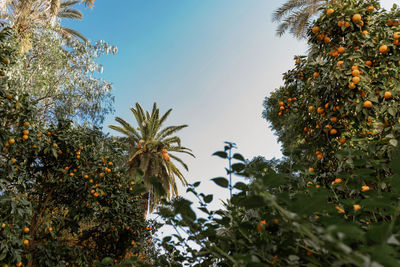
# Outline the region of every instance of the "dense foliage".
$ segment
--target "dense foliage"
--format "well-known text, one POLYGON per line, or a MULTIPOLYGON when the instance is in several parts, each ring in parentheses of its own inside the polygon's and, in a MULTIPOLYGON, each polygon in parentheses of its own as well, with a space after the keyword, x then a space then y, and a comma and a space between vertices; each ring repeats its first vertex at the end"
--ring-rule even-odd
POLYGON ((145 221, 142 197, 144 187, 135 183, 122 167, 125 157, 123 147, 112 138, 106 136, 97 128, 76 125, 66 118, 58 118, 57 122, 45 121, 38 115, 41 107, 35 94, 29 94, 20 88, 16 89, 14 81, 8 78, 17 63, 19 56, 8 41, 12 36, 12 31, 5 28, 0 33, 1 46, 0 51, 1 64, 0 97, 0 232, 0 263, 19 266, 63 266, 67 263, 77 266, 87 266, 106 257, 119 261, 129 254, 139 254, 150 243, 152 230, 145 221))

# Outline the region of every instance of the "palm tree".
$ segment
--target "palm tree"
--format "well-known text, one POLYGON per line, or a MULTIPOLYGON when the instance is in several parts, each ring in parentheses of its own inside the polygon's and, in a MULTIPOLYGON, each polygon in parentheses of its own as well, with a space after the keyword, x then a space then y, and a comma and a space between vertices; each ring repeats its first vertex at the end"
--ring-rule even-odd
POLYGON ((273 15, 273 21, 280 23, 277 30, 277 34, 281 36, 288 31, 296 37, 296 38, 301 39, 306 38, 306 32, 311 20, 313 16, 319 14, 320 8, 328 2, 338 1, 336 0, 286 0, 288 1, 275 11, 273 15))
POLYGON ((168 198, 179 195, 176 182, 176 177, 180 180, 183 185, 187 185, 187 182, 183 175, 176 165, 170 159, 180 163, 187 171, 188 168, 184 161, 175 155, 169 153, 184 153, 195 157, 188 148, 181 146, 181 141, 179 137, 171 135, 184 128, 188 125, 170 126, 161 129, 163 124, 173 109, 169 109, 164 115, 160 116, 160 112, 155 102, 151 113, 143 110, 139 103, 136 103, 136 108, 130 109, 134 116, 138 126, 136 129, 123 119, 119 117, 114 118, 121 126, 117 126, 111 125, 110 128, 124 135, 123 140, 128 147, 128 169, 133 177, 137 177, 138 170, 143 173, 143 181, 150 194, 148 205, 151 212, 162 197, 157 193, 152 184, 152 179, 155 178, 160 182, 168 198))
MULTIPOLYGON (((84 3, 86 6, 93 7, 94 3, 94 0, 2 0, 0 7, 0 18, 9 21, 20 35, 22 39, 30 39, 29 36, 32 30, 38 26, 41 27, 48 25, 54 25, 57 18, 62 19, 74 19, 81 20, 83 16, 80 11, 72 8, 75 5, 79 3, 84 3)), ((79 38, 84 41, 88 41, 85 37, 74 29, 63 27, 61 27, 56 31, 64 37, 72 37, 79 38)))

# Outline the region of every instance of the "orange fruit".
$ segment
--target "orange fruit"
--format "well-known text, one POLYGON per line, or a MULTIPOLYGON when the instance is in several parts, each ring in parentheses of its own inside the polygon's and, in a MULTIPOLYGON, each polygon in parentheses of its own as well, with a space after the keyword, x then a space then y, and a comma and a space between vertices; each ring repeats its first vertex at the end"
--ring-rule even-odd
POLYGON ((286 108, 284 106, 280 106, 280 110, 284 110, 286 108))
POLYGON ((320 107, 317 108, 317 113, 322 114, 324 111, 324 109, 320 107))
POLYGON ((13 95, 12 94, 8 94, 7 97, 10 101, 13 97, 13 95))
POLYGON ((15 139, 11 138, 11 140, 10 138, 8 142, 10 143, 8 144, 14 144, 15 143, 15 139))
POLYGON ((319 27, 318 26, 314 26, 312 29, 312 32, 315 34, 319 32, 319 27))
POLYGON ((26 227, 23 229, 24 233, 29 233, 30 229, 27 227, 26 227))
POLYGON ((318 159, 322 159, 323 157, 323 155, 321 154, 319 154, 317 155, 318 159))
POLYGON ((21 267, 22 266, 22 262, 18 262, 20 263, 16 263, 16 267, 21 267))
POLYGON ((308 109, 309 112, 312 112, 314 108, 313 106, 309 106, 308 109))
POLYGON ((314 72, 313 75, 313 77, 317 78, 318 76, 319 78, 319 73, 318 72, 314 72))
POLYGON ((358 77, 356 76, 360 76, 360 71, 357 69, 356 69, 352 71, 352 75, 358 77))
POLYGON ((27 136, 29 135, 23 135, 22 138, 22 140, 26 141, 29 137, 27 136))
POLYGON ((331 39, 329 37, 325 37, 324 39, 324 43, 327 44, 331 42, 331 39))
POLYGON ((362 186, 362 190, 360 191, 364 192, 370 190, 369 186, 362 186))
POLYGON ((388 52, 388 48, 387 45, 383 45, 379 47, 379 51, 380 53, 384 53, 388 52))
POLYGON ((311 173, 315 171, 314 168, 309 168, 309 172, 311 172, 311 173))
POLYGON ((368 11, 371 12, 373 12, 375 7, 372 5, 368 7, 368 11))
POLYGON ((26 240, 26 238, 23 242, 24 245, 27 246, 29 245, 29 240, 26 240))
POLYGON ((352 20, 354 23, 358 23, 361 22, 362 18, 360 14, 354 14, 352 18, 352 20))
POLYGON ((337 64, 338 67, 341 67, 344 63, 344 61, 338 61, 337 64))
POLYGON ((345 52, 345 48, 341 46, 340 46, 337 51, 339 53, 344 53, 345 52))
POLYGON ((24 122, 24 126, 27 127, 31 126, 30 125, 30 123, 28 122, 24 122))
POLYGON ((392 95, 390 91, 386 91, 384 94, 384 98, 387 99, 393 98, 392 97, 392 95))
POLYGON ((356 84, 360 82, 360 77, 356 77, 358 76, 354 77, 353 76, 352 80, 354 84, 356 84))
POLYGON ((332 117, 331 120, 331 122, 336 123, 337 121, 337 117, 332 117))
POLYGON ((350 26, 350 23, 349 22, 345 22, 345 26, 346 28, 350 26))
POLYGON ((4 223, 2 223, 1 227, 3 230, 6 226, 6 224, 4 223))
POLYGON ((367 108, 371 108, 372 106, 372 102, 368 100, 366 100, 363 104, 364 107, 367 108))
POLYGON ((367 35, 369 33, 367 32, 369 31, 366 30, 362 31, 363 36, 364 35, 367 35))
POLYGON ((11 159, 12 163, 15 163, 17 160, 14 158, 11 159))
POLYGON ((342 137, 339 139, 339 141, 342 145, 343 144, 346 142, 346 138, 342 137))
POLYGON ((400 32, 395 32, 393 35, 394 40, 395 39, 399 39, 400 37, 400 32))
POLYGON ((282 102, 279 102, 280 107, 281 106, 284 106, 284 102, 280 101, 282 102))
POLYGON ((351 71, 358 70, 358 66, 357 65, 353 65, 351 69, 353 70, 351 71))
POLYGON ((50 232, 54 229, 51 227, 48 229, 49 231, 50 232))
POLYGON ((371 66, 372 64, 372 62, 371 61, 367 61, 364 63, 368 66, 371 66))
POLYGON ((330 132, 331 135, 336 135, 337 134, 337 130, 335 129, 331 129, 330 132))
POLYGON ((328 16, 332 14, 333 12, 334 14, 334 9, 330 8, 329 8, 326 13, 327 15, 328 16))

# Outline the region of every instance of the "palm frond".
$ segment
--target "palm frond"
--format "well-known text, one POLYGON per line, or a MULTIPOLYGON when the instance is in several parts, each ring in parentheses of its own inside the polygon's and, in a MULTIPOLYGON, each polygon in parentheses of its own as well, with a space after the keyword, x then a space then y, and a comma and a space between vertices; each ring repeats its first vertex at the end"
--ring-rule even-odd
POLYGON ((182 125, 178 126, 170 126, 165 128, 159 133, 155 136, 156 141, 157 140, 161 140, 166 137, 173 134, 174 133, 184 128, 188 127, 188 125, 182 125))
POLYGON ((169 156, 178 162, 184 167, 187 172, 188 170, 188 168, 187 164, 184 163, 183 160, 176 156, 171 154, 169 154, 169 156))
POLYGON ((70 28, 62 27, 61 26, 62 32, 63 30, 66 34, 67 33, 72 36, 75 37, 79 38, 86 42, 88 41, 85 36, 82 35, 82 34, 75 30, 70 28))
POLYGON ((139 140, 140 138, 140 136, 138 132, 127 122, 123 119, 119 117, 116 117, 115 120, 119 123, 128 131, 133 135, 139 140))
POLYGON ((83 14, 79 11, 75 9, 70 9, 66 8, 68 9, 64 9, 59 12, 58 11, 57 17, 61 18, 74 19, 81 20, 83 18, 83 14))

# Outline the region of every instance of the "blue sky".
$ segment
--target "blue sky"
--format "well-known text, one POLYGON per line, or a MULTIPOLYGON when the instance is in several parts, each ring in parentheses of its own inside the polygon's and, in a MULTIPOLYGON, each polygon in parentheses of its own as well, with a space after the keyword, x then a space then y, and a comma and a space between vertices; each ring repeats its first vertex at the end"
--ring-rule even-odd
MULTIPOLYGON (((114 89, 116 113, 107 117, 103 130, 108 131, 107 126, 113 123, 116 115, 135 123, 129 110, 137 101, 146 109, 150 109, 153 102, 157 102, 162 111, 173 108, 168 124, 189 124, 180 134, 184 146, 190 147, 196 155, 196 159, 185 157, 190 169, 186 176, 189 182, 202 181, 201 191, 216 194, 217 198, 226 199, 228 193, 213 185, 209 178, 225 175, 225 161, 211 156, 213 152, 222 148, 224 141, 232 141, 237 143, 239 150, 247 159, 259 155, 264 156, 268 159, 281 156, 280 147, 265 121, 261 117, 263 99, 273 90, 281 85, 282 74, 294 66, 293 56, 306 53, 306 45, 287 35, 280 38, 275 35, 276 25, 271 22, 271 13, 286 1, 279 0, 100 0, 96 0, 94 10, 84 9, 84 18, 81 22, 67 23, 93 41, 104 40, 118 47, 117 55, 100 58, 105 70, 103 77, 114 84, 114 89)), ((383 0, 383 4, 387 7, 395 0, 383 0)))

